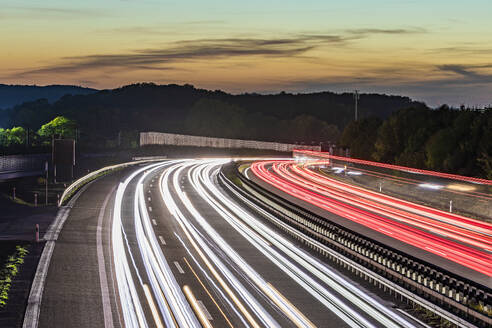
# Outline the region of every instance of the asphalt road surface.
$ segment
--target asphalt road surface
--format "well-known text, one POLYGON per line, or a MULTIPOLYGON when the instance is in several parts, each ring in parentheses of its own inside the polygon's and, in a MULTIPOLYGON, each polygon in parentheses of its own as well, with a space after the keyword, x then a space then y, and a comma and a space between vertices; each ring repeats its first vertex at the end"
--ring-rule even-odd
POLYGON ((55 247, 48 273, 41 305, 39 327, 310 327, 412 327, 418 324, 392 308, 392 304, 377 297, 328 266, 291 240, 233 201, 217 183, 218 168, 228 160, 174 160, 131 169, 101 179, 92 184, 80 197, 71 211, 55 247))

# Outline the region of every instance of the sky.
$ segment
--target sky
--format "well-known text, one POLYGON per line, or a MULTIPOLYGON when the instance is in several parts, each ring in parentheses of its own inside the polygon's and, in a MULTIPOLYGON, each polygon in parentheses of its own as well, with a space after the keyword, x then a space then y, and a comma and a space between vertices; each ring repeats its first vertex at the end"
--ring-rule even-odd
POLYGON ((221 1, 177 0, 173 1, 145 0, 72 0, 14 1, 0 0, 0 84, 70 84, 98 88, 113 88, 137 82, 192 84, 197 87, 234 93, 253 92, 261 93, 334 91, 347 92, 357 89, 364 93, 373 92, 408 96, 434 107, 442 104, 480 106, 492 104, 492 1, 488 0, 403 0, 387 1, 275 0, 221 1))

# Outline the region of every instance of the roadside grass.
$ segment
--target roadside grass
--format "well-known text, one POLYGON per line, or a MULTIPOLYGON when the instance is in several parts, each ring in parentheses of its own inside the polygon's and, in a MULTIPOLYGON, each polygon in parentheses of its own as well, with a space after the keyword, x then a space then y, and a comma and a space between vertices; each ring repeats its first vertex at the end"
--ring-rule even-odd
MULTIPOLYGON (((32 207, 36 206, 32 203, 28 203, 30 202, 25 201, 18 196, 16 196, 15 200, 12 196, 5 193, 1 193, 1 196, 9 200, 10 201, 20 205, 28 206, 32 207)), ((38 205, 41 206, 43 205, 38 205)))
POLYGON ((9 298, 9 292, 14 278, 18 273, 22 264, 24 263, 24 258, 28 253, 28 244, 17 242, 2 242, 0 250, 0 308, 4 307, 7 303, 9 298))

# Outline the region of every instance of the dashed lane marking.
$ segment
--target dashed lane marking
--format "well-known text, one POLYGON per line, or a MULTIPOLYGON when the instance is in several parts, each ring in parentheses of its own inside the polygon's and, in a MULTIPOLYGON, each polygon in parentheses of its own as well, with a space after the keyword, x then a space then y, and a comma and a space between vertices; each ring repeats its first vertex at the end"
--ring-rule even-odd
POLYGON ((197 300, 197 302, 200 306, 201 307, 203 312, 209 321, 213 320, 212 316, 211 315, 207 309, 204 304, 201 300, 197 300))
POLYGON ((174 263, 180 274, 184 274, 184 271, 180 265, 177 261, 174 261, 174 263))

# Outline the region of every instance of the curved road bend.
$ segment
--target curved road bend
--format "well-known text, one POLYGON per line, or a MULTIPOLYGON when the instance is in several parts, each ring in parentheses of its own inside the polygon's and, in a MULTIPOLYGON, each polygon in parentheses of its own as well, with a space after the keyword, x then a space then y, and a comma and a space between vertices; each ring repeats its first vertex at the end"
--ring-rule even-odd
MULTIPOLYGON (((290 194, 265 181, 252 172, 252 170, 248 170, 247 177, 261 186, 277 195, 330 220, 351 230, 378 241, 384 244, 428 262, 429 263, 434 263, 443 268, 451 272, 457 273, 466 278, 479 283, 485 286, 490 286, 490 276, 463 265, 460 263, 402 241, 389 235, 368 227, 364 225, 331 212, 315 204, 310 203, 304 200, 290 194)), ((267 169, 270 175, 274 173, 270 164, 267 169)), ((398 221, 399 224, 403 222, 398 221)))
POLYGON ((157 327, 161 326, 178 327, 327 327, 408 327, 416 324, 392 309, 390 304, 365 291, 325 265, 293 242, 232 201, 216 183, 218 168, 226 161, 216 160, 203 161, 187 160, 183 161, 170 161, 130 170, 95 181, 80 197, 68 218, 57 242, 49 270, 42 302, 40 320, 40 327, 122 327, 157 327))

